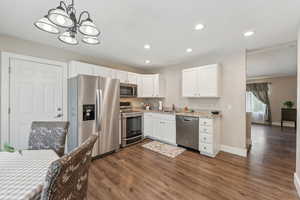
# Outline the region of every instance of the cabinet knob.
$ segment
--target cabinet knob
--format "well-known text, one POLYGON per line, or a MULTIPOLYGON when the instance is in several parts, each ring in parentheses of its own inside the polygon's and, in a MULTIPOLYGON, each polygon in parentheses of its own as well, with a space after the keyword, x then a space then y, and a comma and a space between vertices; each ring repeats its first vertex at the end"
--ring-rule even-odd
POLYGON ((206 147, 203 148, 206 150, 206 147))

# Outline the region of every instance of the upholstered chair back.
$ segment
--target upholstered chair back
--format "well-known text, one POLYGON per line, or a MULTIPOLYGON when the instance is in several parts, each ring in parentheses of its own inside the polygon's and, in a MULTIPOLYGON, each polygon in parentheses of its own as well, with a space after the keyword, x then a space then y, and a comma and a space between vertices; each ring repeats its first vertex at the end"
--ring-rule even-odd
POLYGON ((29 149, 32 150, 50 149, 54 150, 57 154, 60 157, 64 155, 65 147, 66 136, 67 136, 69 126, 69 122, 65 122, 41 121, 39 122, 32 122, 31 131, 29 137, 29 149))
POLYGON ((89 169, 91 161, 92 155, 92 150, 98 136, 92 134, 82 145, 70 153, 55 161, 51 165, 48 170, 45 181, 43 191, 41 196, 41 200, 86 200, 88 183, 88 179, 89 169))

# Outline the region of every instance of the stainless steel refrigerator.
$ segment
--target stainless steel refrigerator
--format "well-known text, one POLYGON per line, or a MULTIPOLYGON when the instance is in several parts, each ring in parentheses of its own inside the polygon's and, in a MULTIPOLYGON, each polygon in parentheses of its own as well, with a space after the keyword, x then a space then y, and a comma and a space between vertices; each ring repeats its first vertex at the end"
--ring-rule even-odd
POLYGON ((70 129, 67 140, 69 153, 71 151, 82 143, 92 134, 97 134, 99 137, 93 149, 93 156, 103 155, 104 154, 119 149, 120 144, 119 143, 119 119, 120 109, 119 105, 120 99, 120 84, 119 80, 115 79, 94 76, 80 75, 79 76, 69 79, 68 84, 68 109, 70 125, 70 129))

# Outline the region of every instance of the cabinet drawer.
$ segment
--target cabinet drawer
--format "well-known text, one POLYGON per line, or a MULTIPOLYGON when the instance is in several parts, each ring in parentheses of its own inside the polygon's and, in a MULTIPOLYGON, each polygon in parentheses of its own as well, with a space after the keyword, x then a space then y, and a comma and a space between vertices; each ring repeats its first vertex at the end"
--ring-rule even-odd
POLYGON ((200 126, 212 126, 213 124, 213 120, 212 119, 200 118, 199 121, 200 126))
POLYGON ((144 113, 144 118, 153 118, 153 114, 151 113, 144 113))
POLYGON ((212 144, 200 143, 200 147, 199 148, 200 152, 205 152, 206 153, 213 154, 213 145, 212 144))
POLYGON ((200 134, 200 142, 203 143, 212 144, 213 142, 213 136, 208 134, 200 134))
POLYGON ((202 133, 209 134, 213 134, 213 128, 208 126, 200 126, 199 129, 199 133, 202 134, 202 133))
POLYGON ((153 117, 157 119, 162 120, 175 121, 175 115, 173 114, 165 114, 153 113, 153 117))

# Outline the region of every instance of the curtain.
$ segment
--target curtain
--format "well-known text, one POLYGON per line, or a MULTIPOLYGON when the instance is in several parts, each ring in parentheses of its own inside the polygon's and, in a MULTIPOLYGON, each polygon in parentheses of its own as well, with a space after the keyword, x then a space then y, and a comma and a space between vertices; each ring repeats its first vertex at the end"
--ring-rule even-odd
POLYGON ((271 108, 270 109, 269 92, 269 84, 267 83, 250 83, 252 84, 247 84, 247 92, 252 92, 255 96, 258 99, 266 105, 265 116, 267 122, 272 123, 271 108))

